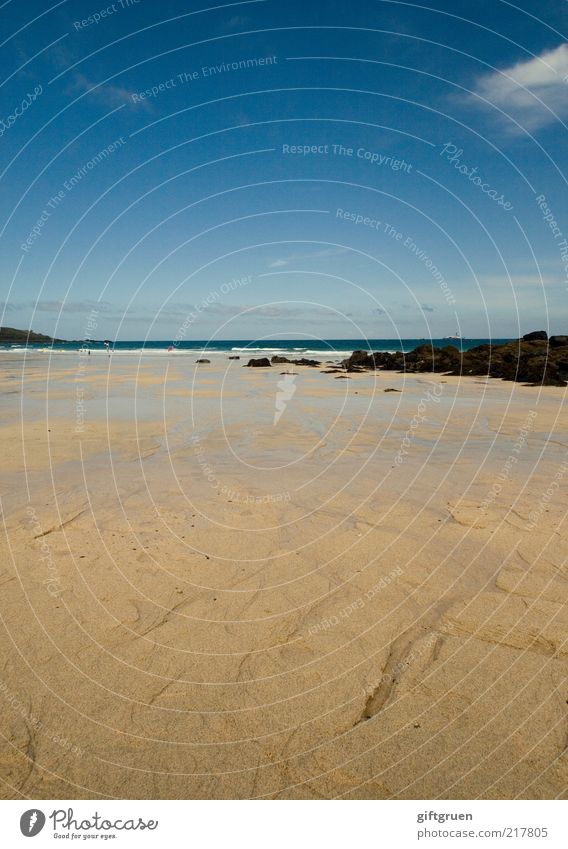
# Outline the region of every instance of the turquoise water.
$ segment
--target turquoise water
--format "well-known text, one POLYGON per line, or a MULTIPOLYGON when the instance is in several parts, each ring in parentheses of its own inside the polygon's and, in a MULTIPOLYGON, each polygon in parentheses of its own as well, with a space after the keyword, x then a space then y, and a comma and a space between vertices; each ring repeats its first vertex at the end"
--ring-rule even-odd
MULTIPOLYGON (((304 356, 316 358, 318 356, 332 357, 336 354, 343 356, 349 355, 353 350, 383 351, 410 351, 419 345, 430 341, 436 348, 451 344, 463 350, 467 350, 478 345, 490 343, 496 346, 510 340, 501 338, 494 339, 478 338, 455 340, 447 338, 441 339, 344 339, 340 340, 296 339, 285 339, 271 338, 252 340, 210 340, 173 342, 169 340, 153 341, 143 340, 121 341, 111 341, 110 346, 115 353, 151 353, 194 354, 198 353, 213 354, 264 356, 279 354, 300 357, 304 356)), ((94 352, 107 351, 103 342, 75 342, 55 343, 52 347, 46 347, 45 344, 0 346, 0 351, 16 351, 20 350, 66 352, 75 352, 84 347, 88 347, 94 352)))

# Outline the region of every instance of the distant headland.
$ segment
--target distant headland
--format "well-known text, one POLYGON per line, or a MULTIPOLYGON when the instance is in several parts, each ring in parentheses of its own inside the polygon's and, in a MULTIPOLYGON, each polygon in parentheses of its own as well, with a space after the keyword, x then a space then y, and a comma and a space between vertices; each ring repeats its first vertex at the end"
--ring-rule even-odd
POLYGON ((54 343, 60 343, 66 340, 56 339, 46 335, 37 333, 31 330, 24 330, 8 327, 0 327, 0 344, 41 344, 50 345, 54 343))

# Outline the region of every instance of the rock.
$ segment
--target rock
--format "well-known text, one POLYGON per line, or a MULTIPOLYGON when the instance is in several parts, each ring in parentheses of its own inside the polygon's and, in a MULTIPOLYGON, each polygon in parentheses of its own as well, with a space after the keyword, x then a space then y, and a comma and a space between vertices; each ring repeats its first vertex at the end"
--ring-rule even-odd
POLYGON ((365 368, 375 368, 375 363, 372 356, 368 352, 360 350, 355 350, 347 359, 343 360, 341 364, 348 370, 358 367, 365 368))
POLYGON ((265 357, 261 358, 252 359, 247 363, 247 367, 270 367, 271 365, 270 360, 265 357))
POLYGON ((233 355, 228 357, 229 360, 240 360, 240 356, 237 356, 233 355))
POLYGON ((318 361, 304 358, 291 360, 285 356, 274 355, 271 359, 271 364, 292 364, 302 366, 309 366, 316 367, 322 364, 318 361))
POLYGON ((371 353, 363 350, 355 350, 349 358, 350 365, 365 365, 371 353))
POLYGON ((539 341, 537 340, 548 341, 548 336, 546 331, 535 331, 524 335, 522 338, 522 341, 539 341))
POLYGON ((421 344, 410 352, 377 352, 370 354, 364 351, 356 351, 348 358, 342 361, 342 367, 348 373, 370 370, 391 370, 406 373, 420 373, 427 372, 454 375, 486 376, 536 385, 566 386, 568 379, 568 336, 555 336, 548 339, 545 331, 536 331, 516 340, 499 345, 483 344, 463 352, 453 345, 437 348, 427 343, 421 344))
POLYGON ((402 391, 394 388, 389 387, 384 389, 384 392, 400 392, 402 391))
POLYGON ((201 358, 196 360, 196 363, 207 364, 209 364, 211 361, 209 359, 201 358))
POLYGON ((488 344, 483 344, 469 350, 462 355, 461 364, 461 369, 458 367, 451 373, 459 375, 460 373, 478 375, 485 375, 489 374, 489 365, 491 361, 492 350, 492 346, 488 344))
POLYGON ((452 345, 448 345, 441 349, 441 353, 447 358, 455 362, 459 362, 461 358, 461 351, 456 347, 452 345))

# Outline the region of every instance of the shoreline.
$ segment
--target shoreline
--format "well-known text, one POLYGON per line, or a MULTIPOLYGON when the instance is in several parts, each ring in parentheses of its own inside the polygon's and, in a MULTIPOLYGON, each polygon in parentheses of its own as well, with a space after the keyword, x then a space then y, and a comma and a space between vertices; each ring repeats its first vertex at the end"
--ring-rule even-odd
MULTIPOLYGON (((545 331, 534 331, 518 339, 506 340, 468 340, 460 340, 460 347, 450 344, 447 339, 425 341, 419 340, 401 340, 396 348, 385 344, 396 340, 385 340, 381 348, 377 343, 381 340, 368 340, 370 346, 366 349, 339 346, 340 340, 335 340, 337 347, 332 349, 330 339, 326 348, 301 346, 301 340, 281 340, 270 345, 254 342, 242 344, 242 340, 229 340, 214 347, 208 342, 188 342, 169 344, 162 342, 139 343, 135 342, 115 343, 116 347, 95 347, 93 343, 69 343, 63 348, 33 346, 0 348, 0 361, 9 361, 13 357, 26 359, 33 355, 76 354, 80 360, 102 357, 106 359, 136 357, 141 360, 166 357, 170 363, 195 357, 195 362, 203 367, 222 360, 239 362, 244 366, 262 368, 291 365, 306 368, 327 368, 328 372, 345 378, 362 371, 372 372, 421 373, 489 377, 533 385, 568 386, 568 335, 549 336, 545 331), (410 343, 418 343, 406 349, 403 342, 410 343)), ((358 340, 343 340, 354 344, 358 340)))

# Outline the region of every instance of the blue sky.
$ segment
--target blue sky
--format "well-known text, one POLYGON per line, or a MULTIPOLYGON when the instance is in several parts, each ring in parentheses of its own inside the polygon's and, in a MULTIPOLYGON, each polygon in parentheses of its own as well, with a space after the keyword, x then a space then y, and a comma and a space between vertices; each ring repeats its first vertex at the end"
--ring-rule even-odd
POLYGON ((568 213, 566 180, 568 103, 568 4, 550 0, 515 4, 501 0, 410 3, 376 0, 312 2, 262 0, 218 5, 173 0, 25 2, 9 0, 0 6, 2 27, 0 133, 2 178, 0 235, 3 263, 0 323, 76 339, 87 335, 96 315, 95 338, 173 339, 182 331, 187 339, 280 337, 433 337, 459 332, 468 337, 515 336, 536 328, 568 333, 568 213))

